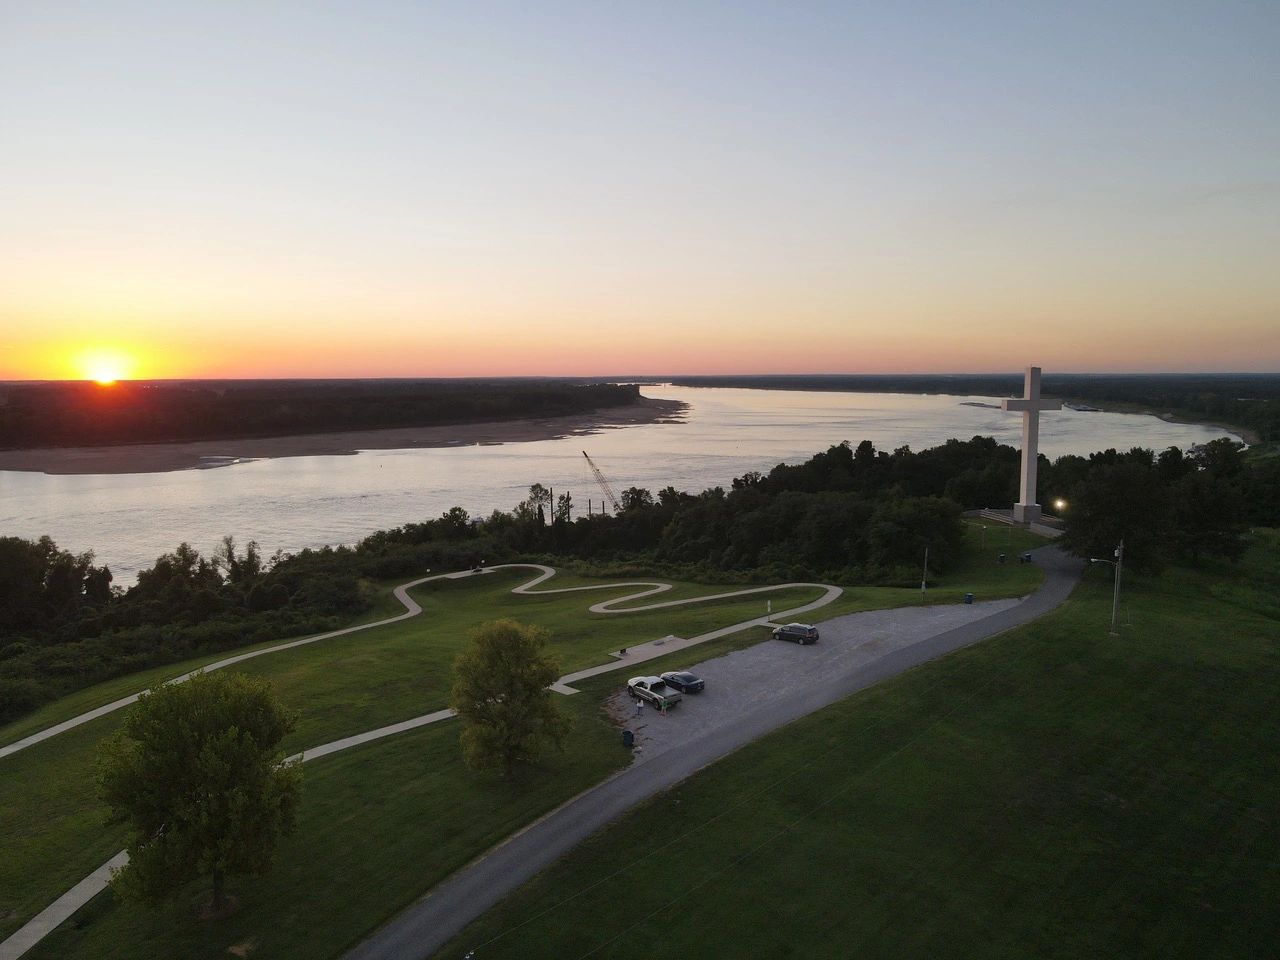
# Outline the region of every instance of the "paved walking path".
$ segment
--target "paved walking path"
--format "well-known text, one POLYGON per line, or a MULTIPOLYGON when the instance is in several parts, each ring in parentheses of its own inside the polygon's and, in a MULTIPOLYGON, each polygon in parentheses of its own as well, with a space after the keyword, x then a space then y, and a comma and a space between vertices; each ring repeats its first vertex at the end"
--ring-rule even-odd
MULTIPOLYGON (((473 575, 471 570, 421 578, 396 587, 392 593, 405 608, 405 612, 389 618, 283 643, 231 656, 175 678, 169 683, 181 683, 201 672, 210 672, 265 655, 399 622, 421 613, 421 607, 407 594, 408 590, 427 582, 444 579, 457 579, 473 575)), ((145 690, 99 707, 52 726, 0 748, 0 759, 120 709, 137 701, 145 690)))
POLYGON ((628 768, 576 797, 442 883, 346 955, 344 960, 425 960, 470 923, 568 851, 640 803, 744 745, 784 725, 919 664, 1037 619, 1063 602, 1077 583, 1084 564, 1053 547, 1042 547, 1032 553, 1047 575, 1041 587, 1019 604, 982 619, 931 635, 846 672, 834 672, 826 681, 769 703, 734 724, 719 728, 648 761, 628 768))
MULTIPOLYGON (((420 613, 421 608, 406 591, 427 582, 476 576, 509 569, 533 569, 538 575, 511 590, 518 595, 540 595, 635 587, 640 590, 591 605, 589 611, 600 614, 627 614, 804 587, 823 589, 823 596, 814 601, 773 615, 783 618, 822 607, 842 595, 842 588, 823 584, 792 583, 734 591, 618 609, 619 605, 672 590, 672 585, 654 581, 610 583, 540 590, 536 587, 556 575, 555 569, 545 565, 516 563, 420 578, 395 588, 394 595, 405 607, 405 612, 394 617, 236 655, 203 667, 208 672, 264 655, 405 620, 420 613)), ((16 960, 106 887, 112 871, 129 862, 122 850, 0 944, 0 960, 16 960)), ((768 616, 747 620, 688 639, 676 639, 669 645, 660 640, 632 647, 625 658, 562 677, 550 688, 565 695, 577 693, 566 683, 618 669, 768 622, 768 616)), ((453 717, 454 711, 445 709, 307 749, 288 759, 305 762, 453 717)), ((140 692, 51 727, 0 749, 1 758, 134 703, 141 696, 140 692)), ((192 671, 169 682, 183 682, 201 671, 192 671)))
MULTIPOLYGON (((741 719, 734 727, 713 731, 644 765, 640 774, 632 767, 573 799, 444 882, 347 955, 346 960, 407 960, 427 957, 488 908, 587 837, 645 799, 691 775, 700 768, 768 732, 905 669, 1039 617, 1061 603, 1075 586, 1082 564, 1048 546, 1033 553, 1047 573, 1043 586, 1015 607, 958 628, 930 636, 849 673, 773 703, 741 719)), ((226 658, 203 669, 217 669, 259 656, 405 620, 422 611, 406 591, 428 581, 463 578, 504 569, 535 569, 539 574, 511 591, 529 596, 640 586, 640 591, 598 603, 589 608, 594 613, 623 614, 800 587, 815 587, 826 591, 818 600, 770 615, 782 620, 827 605, 843 593, 840 588, 822 584, 794 583, 616 609, 622 604, 669 591, 672 585, 658 582, 615 583, 545 590, 534 589, 555 575, 554 568, 535 564, 510 564, 420 578, 395 588, 394 594, 407 610, 398 616, 226 658)), ((106 887, 111 873, 128 862, 122 850, 0 944, 0 960, 16 960, 106 887)), ((561 677, 551 689, 567 694, 575 693, 568 683, 627 666, 772 621, 766 615, 690 638, 668 638, 628 649, 627 657, 561 677)), ((290 758, 304 762, 452 717, 452 710, 442 710, 308 749, 290 758)), ((0 758, 137 701, 139 694, 109 704, 17 742, 0 751, 0 758)), ((171 682, 190 679, 193 671, 171 682)))

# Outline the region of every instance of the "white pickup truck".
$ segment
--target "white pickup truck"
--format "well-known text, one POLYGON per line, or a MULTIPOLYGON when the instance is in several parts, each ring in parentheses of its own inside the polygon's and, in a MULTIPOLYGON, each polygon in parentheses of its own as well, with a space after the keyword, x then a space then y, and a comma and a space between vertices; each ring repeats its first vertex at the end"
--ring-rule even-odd
POLYGON ((682 700, 683 694, 669 686, 659 677, 636 677, 629 680, 627 686, 628 692, 633 696, 649 702, 659 709, 668 709, 682 700))

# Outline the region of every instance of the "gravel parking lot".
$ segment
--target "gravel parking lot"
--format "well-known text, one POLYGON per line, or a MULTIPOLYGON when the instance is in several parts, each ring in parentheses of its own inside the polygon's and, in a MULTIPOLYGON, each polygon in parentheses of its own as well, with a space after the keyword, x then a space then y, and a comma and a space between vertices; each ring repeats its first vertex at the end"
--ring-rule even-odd
MULTIPOLYGON (((858 669, 893 651, 1017 605, 1018 599, 1008 599, 981 603, 900 608, 851 614, 819 623, 820 641, 808 647, 785 641, 764 641, 752 647, 685 667, 706 681, 705 692, 685 695, 682 702, 664 716, 648 705, 637 715, 634 701, 624 688, 609 701, 610 710, 637 736, 636 762, 641 762, 721 726, 725 726, 773 700, 858 669)), ((696 648, 689 651, 691 660, 697 656, 696 648)))

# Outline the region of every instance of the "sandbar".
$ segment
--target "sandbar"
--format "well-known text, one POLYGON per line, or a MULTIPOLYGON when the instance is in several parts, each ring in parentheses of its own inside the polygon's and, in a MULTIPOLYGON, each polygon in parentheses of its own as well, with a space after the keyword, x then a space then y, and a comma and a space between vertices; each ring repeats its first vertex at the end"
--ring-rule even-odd
POLYGON ((492 445, 590 435, 608 429, 654 423, 681 422, 688 405, 680 401, 644 398, 636 403, 568 416, 286 436, 168 443, 133 444, 90 447, 21 449, 0 451, 0 471, 40 472, 51 475, 115 474, 150 473, 214 467, 225 468, 255 460, 285 457, 353 455, 365 450, 432 448, 471 445, 492 445))

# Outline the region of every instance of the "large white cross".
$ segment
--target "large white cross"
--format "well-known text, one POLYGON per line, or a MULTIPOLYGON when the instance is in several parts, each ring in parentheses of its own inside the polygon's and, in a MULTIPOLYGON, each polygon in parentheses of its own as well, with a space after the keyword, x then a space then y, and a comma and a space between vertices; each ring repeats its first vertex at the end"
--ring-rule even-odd
POLYGON ((1038 433, 1040 411, 1060 410, 1062 405, 1060 400, 1046 400, 1041 398, 1041 367, 1029 366, 1025 369, 1024 394, 1023 399, 1004 399, 1001 407, 1006 411, 1019 411, 1023 414, 1021 456, 1021 469, 1019 501, 1014 507, 1014 520, 1020 523, 1031 523, 1040 520, 1041 511, 1037 501, 1038 433))

